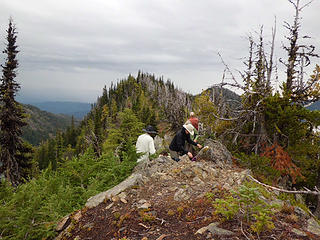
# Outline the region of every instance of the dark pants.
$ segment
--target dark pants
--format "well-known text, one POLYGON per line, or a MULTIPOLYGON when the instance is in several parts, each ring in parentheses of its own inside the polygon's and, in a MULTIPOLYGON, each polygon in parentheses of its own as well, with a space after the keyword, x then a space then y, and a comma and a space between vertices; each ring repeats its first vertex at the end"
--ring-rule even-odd
POLYGON ((173 160, 177 162, 180 161, 179 156, 182 155, 178 152, 174 151, 170 149, 169 148, 170 155, 173 160))

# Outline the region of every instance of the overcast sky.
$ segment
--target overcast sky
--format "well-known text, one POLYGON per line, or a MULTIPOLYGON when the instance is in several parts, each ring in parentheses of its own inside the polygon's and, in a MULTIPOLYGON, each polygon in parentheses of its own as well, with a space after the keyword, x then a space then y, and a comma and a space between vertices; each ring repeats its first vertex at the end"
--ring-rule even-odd
MULTIPOLYGON (((94 102, 101 93, 103 86, 127 77, 130 73, 135 76, 139 69, 171 80, 180 88, 191 93, 197 93, 220 81, 224 68, 217 54, 219 52, 232 69, 241 69, 241 58, 247 55, 247 35, 259 30, 260 25, 264 25, 266 40, 270 38, 274 17, 277 16, 277 58, 283 55, 280 45, 285 42, 284 36, 286 32, 282 26, 284 21, 293 22, 294 7, 286 0, 155 0, 0 0, 0 48, 4 49, 6 31, 9 17, 13 18, 18 31, 18 43, 20 51, 18 58, 20 63, 17 80, 22 84, 19 98, 25 102, 54 100, 59 101, 71 101, 94 102)), ((302 34, 307 34, 312 37, 307 43, 315 45, 320 53, 320 0, 315 1, 302 12, 302 34)), ((4 63, 4 55, 1 53, 0 64, 4 63)), ((315 58, 313 66, 320 61, 315 58)))

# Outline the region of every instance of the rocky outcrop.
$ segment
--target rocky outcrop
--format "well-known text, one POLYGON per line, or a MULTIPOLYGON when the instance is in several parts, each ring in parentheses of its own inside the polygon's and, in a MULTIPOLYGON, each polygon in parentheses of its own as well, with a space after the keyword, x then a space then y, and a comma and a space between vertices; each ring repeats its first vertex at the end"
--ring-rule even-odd
MULTIPOLYGON (((120 239, 125 236, 129 239, 232 239, 244 239, 241 230, 220 223, 211 215, 214 211, 212 203, 205 200, 207 192, 216 192, 223 195, 230 190, 237 189, 251 172, 246 169, 242 169, 232 165, 231 155, 223 145, 216 141, 208 141, 197 157, 197 161, 191 161, 187 156, 183 156, 179 162, 175 162, 170 157, 161 156, 151 161, 144 161, 139 163, 134 170, 133 174, 123 182, 111 189, 92 197, 88 200, 84 209, 63 219, 59 225, 62 230, 67 224, 72 223, 60 235, 57 239, 102 239, 120 239)), ((304 222, 303 228, 292 227, 286 223, 278 223, 278 227, 282 224, 288 236, 305 237, 309 234, 318 234, 319 226, 313 221, 306 222, 309 217, 301 208, 293 208, 291 220, 299 219, 304 222)), ((284 204, 281 200, 266 199, 261 196, 267 202, 276 203, 280 206, 284 204)))
POLYGON ((154 143, 156 151, 158 151, 158 152, 165 149, 164 144, 164 138, 163 140, 160 136, 156 135, 158 136, 155 136, 154 141, 154 143))
POLYGON ((198 153, 197 158, 203 160, 213 162, 222 167, 223 166, 227 164, 228 165, 232 164, 232 156, 231 154, 223 144, 218 141, 212 140, 206 140, 203 149, 198 153))
POLYGON ((320 226, 319 224, 315 219, 311 218, 308 221, 307 231, 308 231, 312 233, 320 236, 320 226))

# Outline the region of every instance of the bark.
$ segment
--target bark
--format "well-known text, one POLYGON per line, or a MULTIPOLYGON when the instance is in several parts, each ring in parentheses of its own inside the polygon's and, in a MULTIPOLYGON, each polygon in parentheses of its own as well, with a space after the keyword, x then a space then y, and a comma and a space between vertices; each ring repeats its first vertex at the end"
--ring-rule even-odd
MULTIPOLYGON (((317 205, 316 209, 314 213, 315 216, 320 219, 320 195, 318 195, 317 201, 317 205)), ((317 188, 320 189, 320 165, 319 163, 318 169, 317 184, 317 188)))

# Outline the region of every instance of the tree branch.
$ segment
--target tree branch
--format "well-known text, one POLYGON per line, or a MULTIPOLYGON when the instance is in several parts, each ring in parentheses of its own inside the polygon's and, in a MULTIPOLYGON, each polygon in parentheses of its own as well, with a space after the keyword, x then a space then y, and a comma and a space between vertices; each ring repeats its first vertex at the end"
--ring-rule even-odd
POLYGON ((273 190, 287 193, 296 194, 305 194, 320 195, 320 191, 316 188, 315 187, 315 191, 312 191, 306 188, 305 187, 305 191, 295 191, 283 189, 271 186, 260 182, 256 179, 251 176, 252 175, 247 175, 251 180, 267 188, 269 188, 273 190))

